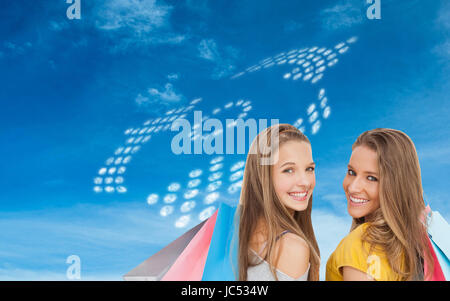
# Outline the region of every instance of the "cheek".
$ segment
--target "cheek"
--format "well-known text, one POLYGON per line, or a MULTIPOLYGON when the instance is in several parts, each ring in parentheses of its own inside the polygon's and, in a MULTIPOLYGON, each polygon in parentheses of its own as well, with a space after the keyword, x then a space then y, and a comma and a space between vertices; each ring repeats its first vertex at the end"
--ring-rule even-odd
POLYGON ((315 178, 315 174, 313 173, 310 177, 310 189, 312 190, 315 186, 316 182, 315 178))
POLYGON ((370 192, 370 196, 369 196, 374 202, 378 204, 379 202, 379 187, 378 189, 379 185, 378 184, 374 184, 372 188, 371 186, 370 192))
POLYGON ((286 179, 281 175, 274 175, 273 182, 275 191, 279 196, 284 192, 286 192, 288 185, 288 179, 286 179))
POLYGON ((343 181, 343 188, 345 192, 347 191, 347 187, 348 187, 350 183, 350 178, 349 180, 348 176, 345 176, 344 180, 343 181))

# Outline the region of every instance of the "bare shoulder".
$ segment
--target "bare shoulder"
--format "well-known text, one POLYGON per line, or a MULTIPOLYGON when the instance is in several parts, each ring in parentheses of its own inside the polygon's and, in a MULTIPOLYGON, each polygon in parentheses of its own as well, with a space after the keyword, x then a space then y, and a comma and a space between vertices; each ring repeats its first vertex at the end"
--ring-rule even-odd
POLYGON ((304 239, 297 235, 292 233, 287 233, 280 238, 278 247, 279 253, 279 259, 277 264, 277 268, 282 272, 293 278, 297 278, 303 275, 307 271, 309 263, 310 251, 309 247, 307 243, 304 239))

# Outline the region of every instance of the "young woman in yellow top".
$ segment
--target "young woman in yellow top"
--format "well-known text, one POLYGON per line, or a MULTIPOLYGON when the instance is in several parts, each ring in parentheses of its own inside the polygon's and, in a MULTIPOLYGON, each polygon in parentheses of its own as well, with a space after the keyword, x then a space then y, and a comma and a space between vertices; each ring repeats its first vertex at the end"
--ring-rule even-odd
POLYGON ((332 281, 341 280, 348 280, 352 281, 365 280, 391 281, 396 280, 423 280, 423 258, 431 259, 430 251, 427 246, 426 228, 421 221, 421 216, 425 209, 419 163, 414 144, 408 136, 400 131, 389 129, 376 129, 362 133, 353 145, 347 174, 343 182, 343 187, 347 198, 348 212, 353 218, 351 231, 340 243, 328 260, 326 268, 326 280, 332 281))

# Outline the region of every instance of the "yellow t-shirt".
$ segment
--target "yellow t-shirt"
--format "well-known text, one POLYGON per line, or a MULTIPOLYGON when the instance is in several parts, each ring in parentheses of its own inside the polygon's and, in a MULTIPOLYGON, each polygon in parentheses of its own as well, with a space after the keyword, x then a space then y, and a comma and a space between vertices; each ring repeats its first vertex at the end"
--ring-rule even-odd
POLYGON ((370 248, 369 244, 362 241, 362 236, 369 224, 364 223, 348 234, 340 243, 328 260, 326 267, 326 281, 343 281, 342 267, 347 266, 352 267, 369 275, 374 279, 378 281, 394 281, 401 280, 400 276, 393 271, 384 252, 379 248, 374 248, 369 255, 370 248))

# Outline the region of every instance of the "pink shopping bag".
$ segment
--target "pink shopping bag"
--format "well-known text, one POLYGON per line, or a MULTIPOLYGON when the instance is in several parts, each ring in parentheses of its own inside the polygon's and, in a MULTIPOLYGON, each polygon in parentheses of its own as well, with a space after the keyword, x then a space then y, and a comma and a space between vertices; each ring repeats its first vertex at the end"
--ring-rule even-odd
MULTIPOLYGON (((446 280, 443 273, 438 260, 435 253, 430 240, 428 237, 427 242, 428 240, 428 246, 430 250, 433 259, 434 267, 433 274, 431 275, 431 279, 425 279, 428 281, 444 281, 446 280)), ((424 264, 424 272, 426 276, 429 268, 430 265, 425 259, 424 264)))
POLYGON ((147 259, 125 275, 123 277, 124 280, 129 281, 157 281, 161 280, 170 268, 195 236, 208 220, 205 220, 189 230, 158 252, 147 259))
POLYGON ((201 281, 213 233, 217 216, 217 210, 208 220, 199 231, 176 260, 175 262, 161 280, 164 281, 201 281))

